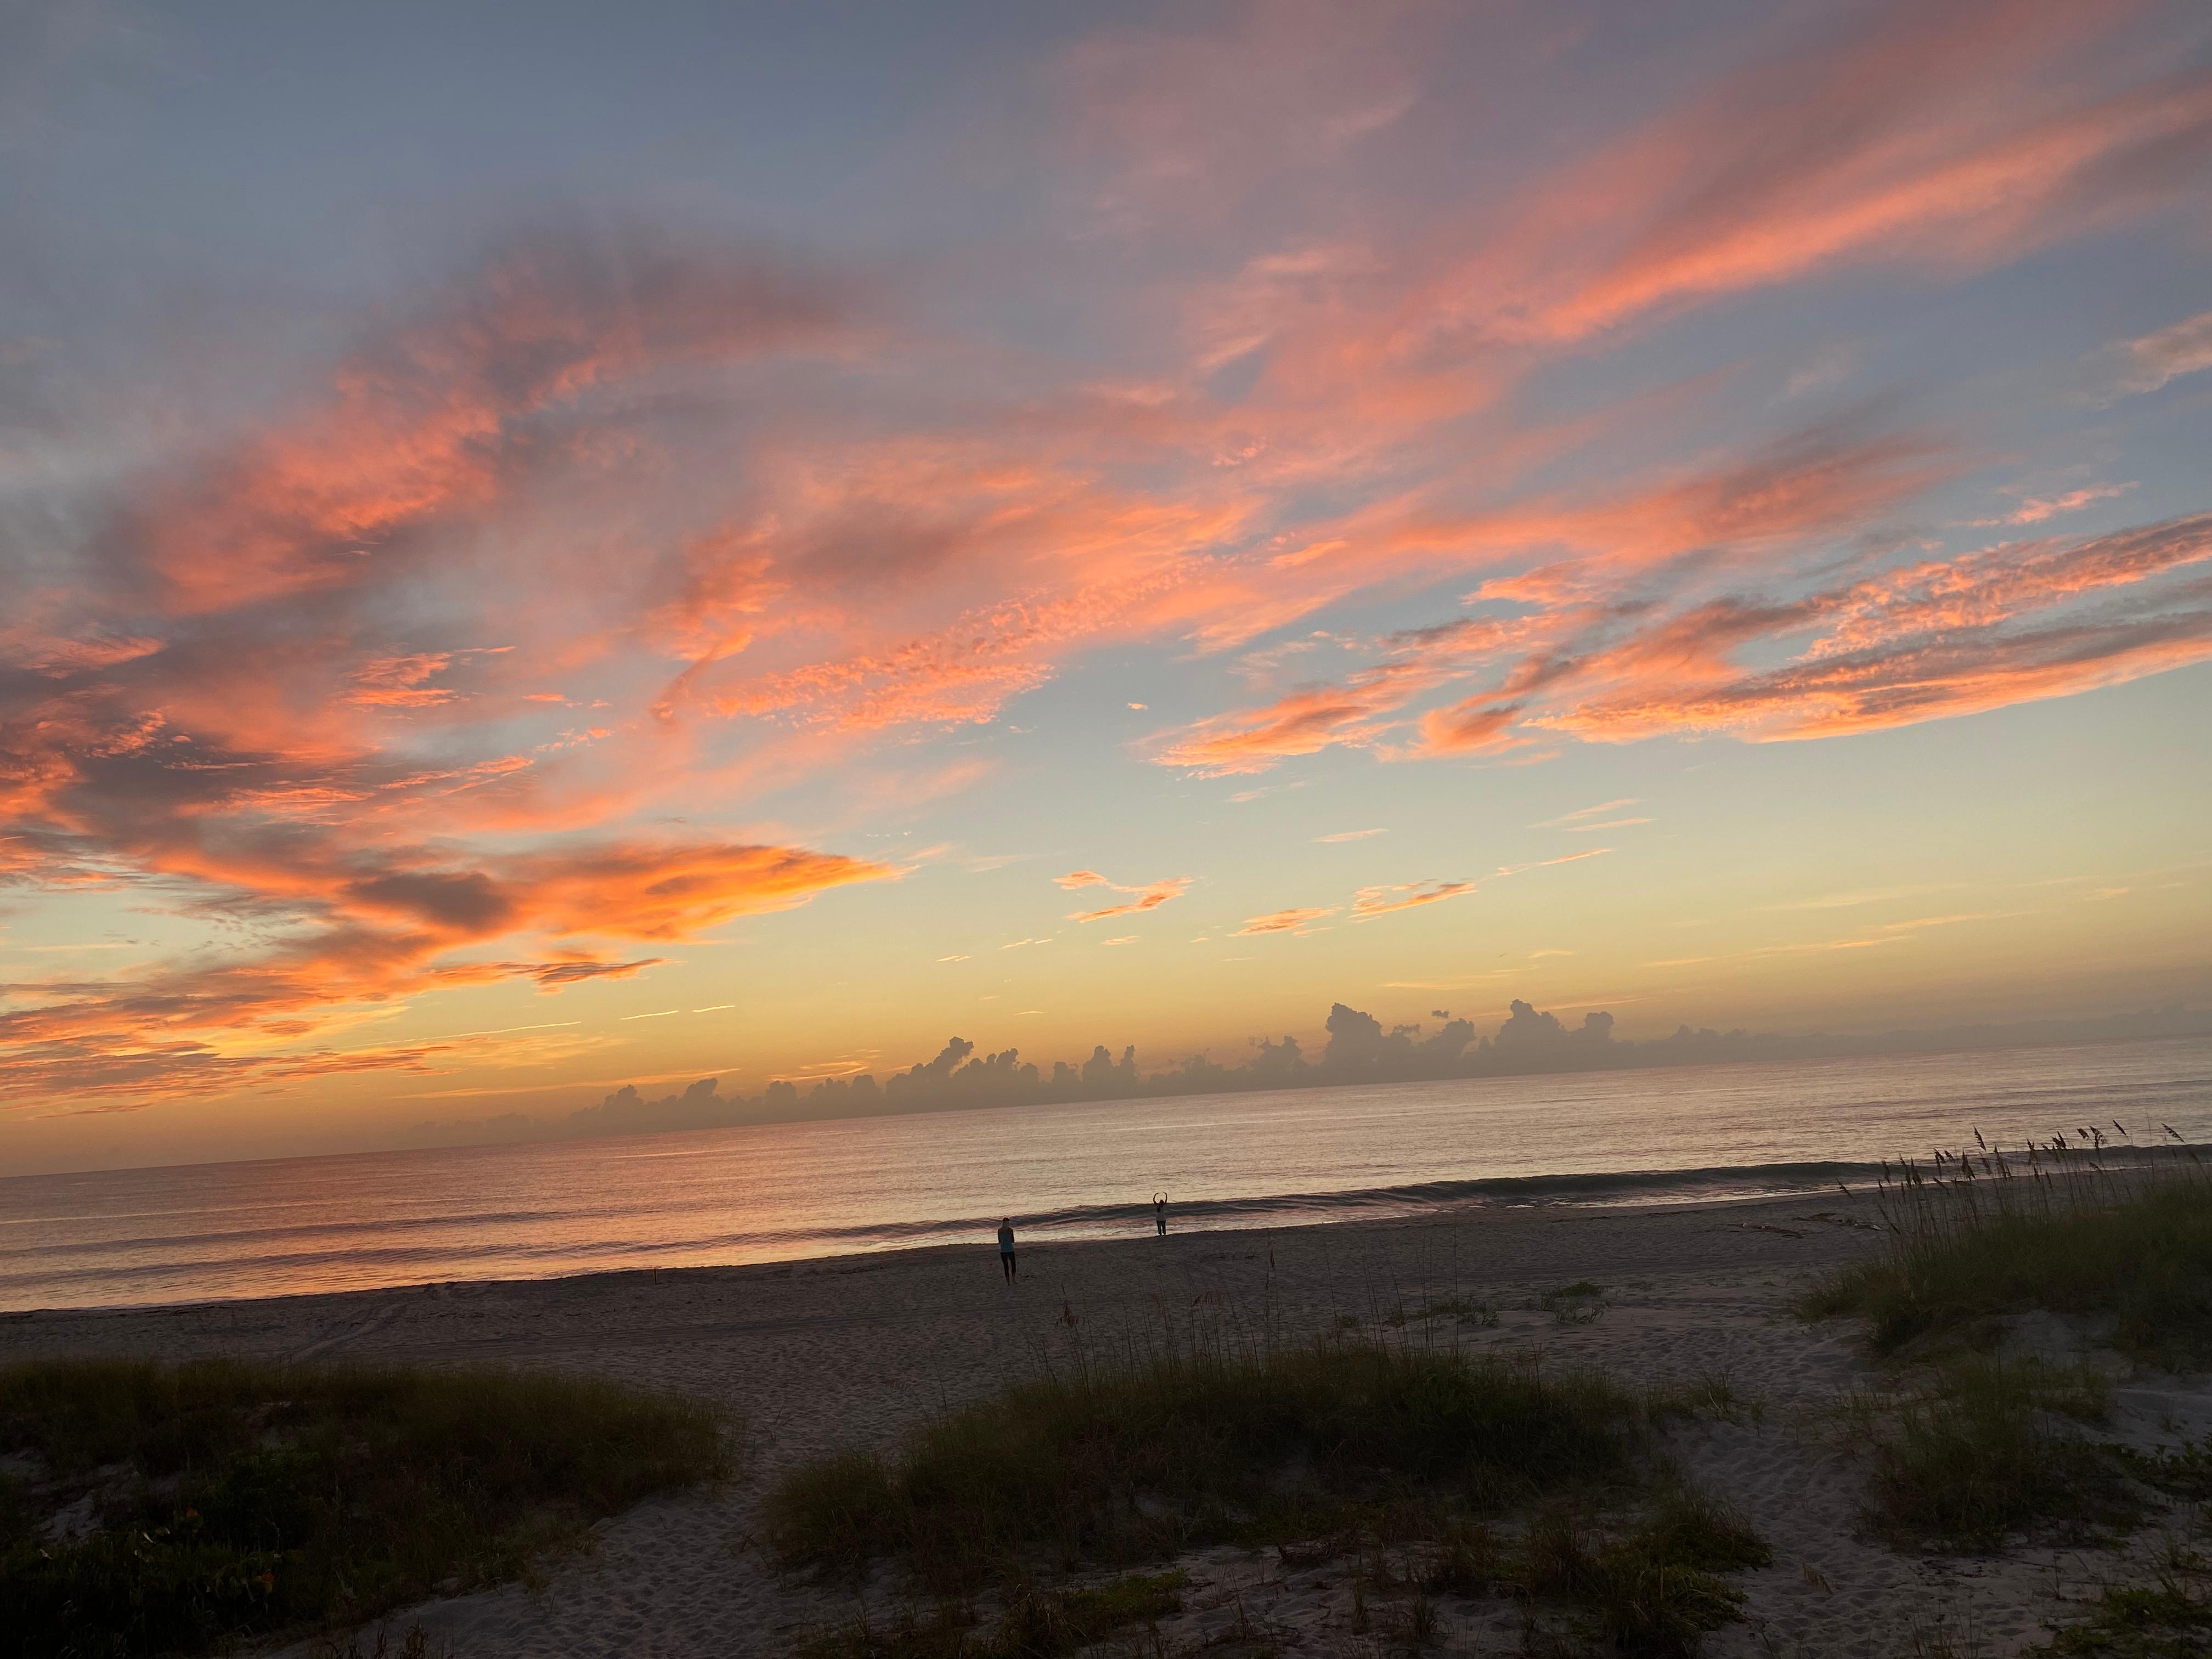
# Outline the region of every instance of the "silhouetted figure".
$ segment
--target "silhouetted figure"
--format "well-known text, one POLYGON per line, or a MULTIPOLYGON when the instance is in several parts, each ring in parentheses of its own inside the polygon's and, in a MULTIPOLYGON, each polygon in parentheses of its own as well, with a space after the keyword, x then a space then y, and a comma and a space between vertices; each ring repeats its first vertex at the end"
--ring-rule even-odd
POLYGON ((999 1250, 1004 1279, 1009 1283, 1014 1282, 1018 1274, 1015 1244, 1015 1236, 1010 1218, 1002 1218, 997 1235, 999 1250))
POLYGON ((1167 1234, 1167 1195, 1163 1192, 1156 1193, 1152 1201, 1155 1215, 1157 1237, 1164 1237, 1167 1234))

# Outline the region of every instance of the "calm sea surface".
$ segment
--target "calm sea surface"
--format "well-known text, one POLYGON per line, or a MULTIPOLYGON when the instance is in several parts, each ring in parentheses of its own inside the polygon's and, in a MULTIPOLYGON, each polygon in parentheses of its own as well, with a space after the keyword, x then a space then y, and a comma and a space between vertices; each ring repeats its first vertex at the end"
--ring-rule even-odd
POLYGON ((1148 1230, 1150 1194, 1167 1188, 1178 1228, 1252 1228, 1488 1204, 1638 1203, 1819 1189, 1863 1177, 1869 1161, 1968 1143, 1975 1129, 2002 1146, 2119 1121, 2140 1140, 2167 1122, 2191 1141, 2212 1140, 2212 1039, 1893 1058, 1758 1064, 991 1109, 557 1143, 305 1158, 0 1180, 0 1309, 149 1304, 490 1278, 536 1278, 640 1267, 753 1262, 967 1241, 987 1250, 999 1215, 1012 1212, 1024 1238, 1097 1237, 1148 1230))

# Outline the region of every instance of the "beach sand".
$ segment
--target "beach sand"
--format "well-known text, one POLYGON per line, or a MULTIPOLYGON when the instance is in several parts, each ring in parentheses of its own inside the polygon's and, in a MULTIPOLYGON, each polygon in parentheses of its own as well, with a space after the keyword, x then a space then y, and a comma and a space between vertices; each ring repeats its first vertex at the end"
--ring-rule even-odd
MULTIPOLYGON (((1018 1285, 1002 1285, 993 1243, 774 1265, 481 1283, 139 1310, 34 1312, 0 1317, 0 1354, 9 1358, 90 1353, 501 1364, 589 1373, 720 1401, 750 1425, 750 1473, 720 1490, 652 1501, 600 1525, 593 1548, 550 1563, 543 1583, 438 1601, 394 1616, 397 1629, 419 1623, 462 1659, 580 1656, 776 1656, 858 1609, 854 1589, 776 1572, 750 1539, 764 1483, 794 1459, 854 1443, 882 1445, 933 1413, 1088 1352, 1108 1356, 1195 1321, 1261 1322, 1295 1336, 1454 1297, 1502 1310, 1493 1328, 1431 1321, 1437 1340, 1595 1366, 1651 1386, 1722 1376, 1765 1407, 1759 1422, 1704 1422, 1674 1432, 1674 1448, 1697 1483, 1739 1505, 1774 1547, 1774 1565, 1741 1577, 1751 1620, 1708 1639, 1711 1655, 1900 1656, 1945 1632, 1961 1651, 2004 1656, 2041 1638, 2112 1574, 2138 1575, 2148 1538, 2130 1556, 2038 1547, 1990 1559, 1905 1557, 1862 1538, 1857 1524, 1865 1472, 1838 1434, 1833 1402, 1881 1375, 1845 1325, 1807 1328, 1788 1309, 1809 1275, 1874 1248, 1863 1211, 1832 1196, 1695 1207, 1468 1209, 1410 1219, 1024 1246, 1018 1285), (1589 1323, 1565 1323, 1534 1304, 1544 1292, 1583 1279, 1603 1287, 1603 1311, 1589 1323)), ((1381 1654, 1389 1643, 1351 1628, 1346 1566, 1288 1571, 1275 1556, 1222 1548, 1191 1557, 1184 1611, 1162 1626, 1171 1652, 1194 1648, 1237 1620, 1281 1632, 1300 1654, 1381 1654)), ((2146 1443, 2212 1424, 2212 1399, 2173 1378, 2135 1378, 2121 1391, 2119 1433, 2146 1443)), ((1439 1652, 1516 1651, 1520 1631, 1508 1607, 1443 1601, 1439 1652)))

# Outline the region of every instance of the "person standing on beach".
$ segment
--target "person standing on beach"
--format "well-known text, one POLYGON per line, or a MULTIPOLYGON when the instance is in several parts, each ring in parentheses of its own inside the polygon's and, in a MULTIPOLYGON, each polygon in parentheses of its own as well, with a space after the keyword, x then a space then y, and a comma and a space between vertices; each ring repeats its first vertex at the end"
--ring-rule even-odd
POLYGON ((1010 1218, 1004 1218, 1000 1223, 997 1235, 999 1250, 1004 1279, 1009 1283, 1015 1282, 1017 1273, 1014 1231, 1010 1218))
POLYGON ((1155 1215, 1157 1237, 1164 1237, 1167 1234, 1167 1195, 1163 1192, 1158 1192, 1152 1200, 1155 1215))

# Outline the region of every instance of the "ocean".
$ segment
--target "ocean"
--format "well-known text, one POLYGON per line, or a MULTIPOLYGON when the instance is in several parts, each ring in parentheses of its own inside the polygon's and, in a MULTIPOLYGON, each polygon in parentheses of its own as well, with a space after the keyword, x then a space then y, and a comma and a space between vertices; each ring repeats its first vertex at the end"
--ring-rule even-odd
POLYGON ((2118 1121, 2137 1140, 2212 1139, 2212 1038, 1899 1057, 1762 1063, 1008 1108, 747 1127, 637 1137, 257 1161, 0 1180, 0 1309, 167 1304, 470 1279, 540 1278, 620 1269, 768 1261, 960 1243, 987 1251, 1001 1214, 1030 1242, 1147 1232, 1152 1193, 1166 1190, 1176 1229, 1252 1229, 1508 1204, 1626 1205, 1822 1191, 1869 1179, 1881 1160, 1986 1140, 2008 1147, 2118 1121))

